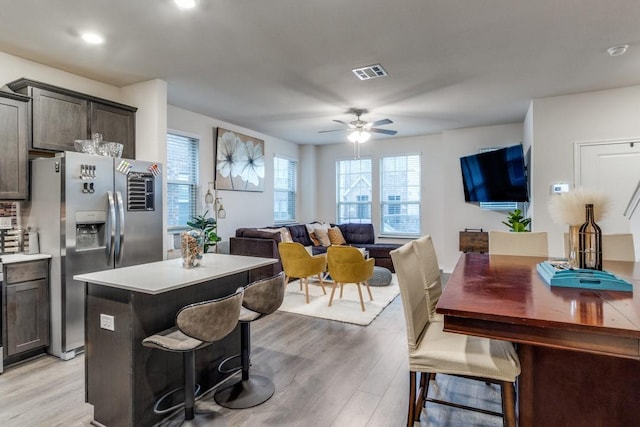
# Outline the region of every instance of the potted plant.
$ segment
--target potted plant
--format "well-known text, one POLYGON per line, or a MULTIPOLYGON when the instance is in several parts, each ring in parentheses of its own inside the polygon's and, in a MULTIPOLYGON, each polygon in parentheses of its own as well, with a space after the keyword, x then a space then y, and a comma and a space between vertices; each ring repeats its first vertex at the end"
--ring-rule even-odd
POLYGON ((200 230, 204 233, 204 252, 207 253, 209 247, 216 245, 221 239, 217 234, 217 226, 215 218, 207 217, 208 211, 206 211, 203 215, 193 216, 190 221, 187 222, 187 225, 193 229, 200 230))
POLYGON ((531 220, 530 218, 524 218, 522 211, 518 208, 507 214, 507 220, 501 222, 504 224, 513 232, 527 232, 531 231, 528 228, 530 224, 531 220))

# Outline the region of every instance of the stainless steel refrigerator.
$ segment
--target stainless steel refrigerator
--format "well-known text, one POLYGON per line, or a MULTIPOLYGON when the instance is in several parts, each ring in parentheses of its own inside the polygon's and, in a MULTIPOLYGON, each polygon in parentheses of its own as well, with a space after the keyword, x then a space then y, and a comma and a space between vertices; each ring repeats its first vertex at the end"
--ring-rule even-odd
POLYGON ((34 159, 31 166, 31 200, 28 217, 28 224, 36 227, 40 235, 40 252, 51 254, 51 342, 49 352, 63 359, 71 359, 84 344, 85 283, 73 280, 74 275, 162 260, 162 178, 160 164, 72 152, 63 152, 54 157, 34 159))

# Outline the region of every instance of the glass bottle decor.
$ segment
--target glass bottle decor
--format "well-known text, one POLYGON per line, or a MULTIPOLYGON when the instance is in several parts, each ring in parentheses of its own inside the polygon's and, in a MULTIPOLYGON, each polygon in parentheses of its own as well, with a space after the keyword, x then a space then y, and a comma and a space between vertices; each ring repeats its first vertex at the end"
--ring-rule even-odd
POLYGON ((602 270, 602 239, 600 227, 595 223, 594 216, 594 211, 593 204, 586 204, 586 222, 580 226, 579 233, 579 249, 578 253, 579 261, 579 268, 583 269, 602 270))
POLYGON ((579 233, 580 225, 569 225, 568 242, 569 251, 568 252, 568 261, 572 268, 579 268, 578 256, 579 250, 579 233))

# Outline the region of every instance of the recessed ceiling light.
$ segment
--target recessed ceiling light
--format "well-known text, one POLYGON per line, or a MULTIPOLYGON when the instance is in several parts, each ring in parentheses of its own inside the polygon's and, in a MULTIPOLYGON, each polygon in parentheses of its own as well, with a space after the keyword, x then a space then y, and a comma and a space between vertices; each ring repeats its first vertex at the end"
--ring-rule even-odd
POLYGON ((617 45, 619 46, 614 46, 607 49, 607 53, 611 56, 619 56, 625 54, 629 46, 630 45, 617 45))
POLYGON ((86 32, 81 34, 81 38, 87 43, 96 45, 105 43, 104 42, 104 37, 96 33, 86 32))
POLYGON ((196 0, 174 0, 175 3, 179 8, 184 9, 191 9, 195 7, 196 7, 196 0))

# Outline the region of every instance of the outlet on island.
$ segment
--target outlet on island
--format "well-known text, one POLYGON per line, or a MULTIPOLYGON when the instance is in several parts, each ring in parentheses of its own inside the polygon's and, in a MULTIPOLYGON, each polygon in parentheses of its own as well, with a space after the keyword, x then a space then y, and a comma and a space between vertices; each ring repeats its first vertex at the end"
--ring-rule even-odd
POLYGON ((113 331, 115 330, 114 320, 114 316, 104 314, 100 314, 100 326, 101 328, 106 330, 113 331))

